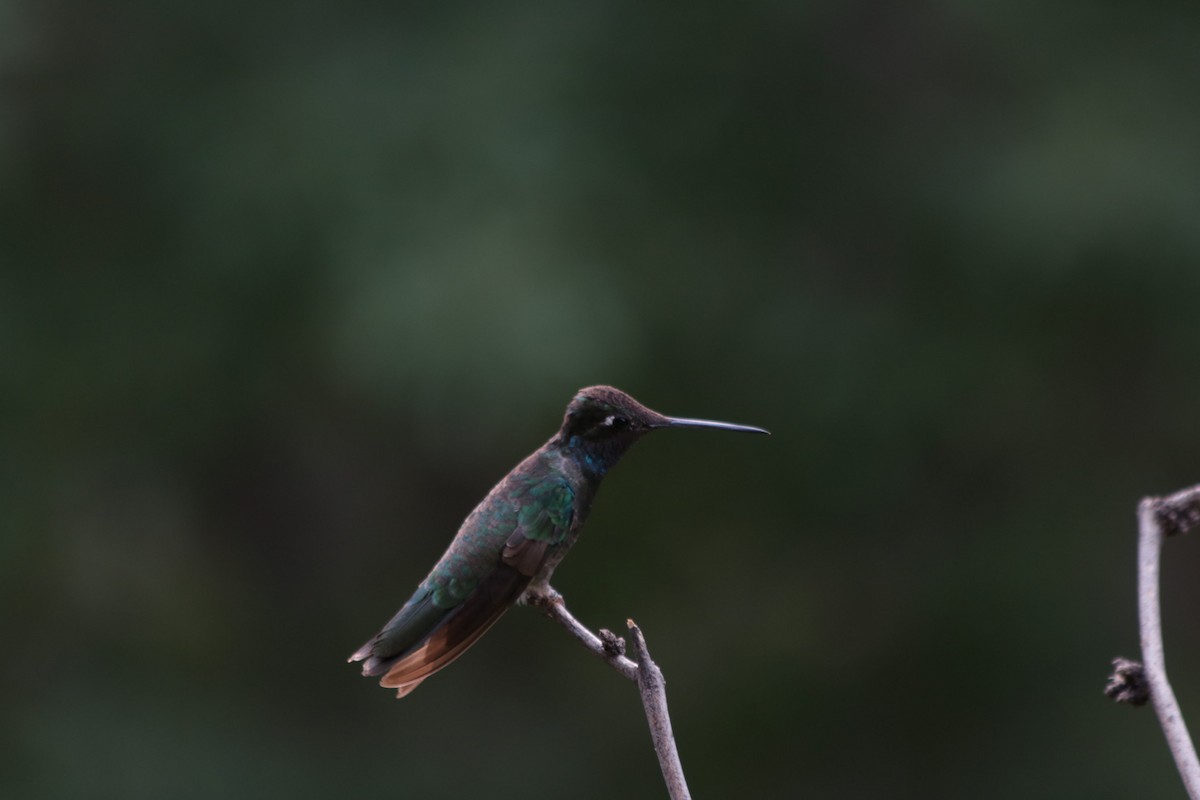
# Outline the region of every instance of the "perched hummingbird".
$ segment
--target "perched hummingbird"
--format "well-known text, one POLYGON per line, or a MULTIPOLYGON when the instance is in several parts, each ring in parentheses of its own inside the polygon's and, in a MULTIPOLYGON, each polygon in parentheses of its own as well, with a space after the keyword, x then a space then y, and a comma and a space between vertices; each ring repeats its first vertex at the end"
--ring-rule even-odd
POLYGON ((595 386, 580 390, 568 406, 559 432, 506 475, 465 519, 451 544, 409 600, 382 629, 348 659, 362 662, 364 676, 381 676, 380 685, 396 689, 399 698, 413 691, 421 682, 459 657, 527 592, 548 593, 550 575, 579 535, 601 480, 635 441, 652 430, 671 427, 711 428, 767 434, 762 428, 704 420, 667 417, 647 408, 622 391, 609 386, 595 386))

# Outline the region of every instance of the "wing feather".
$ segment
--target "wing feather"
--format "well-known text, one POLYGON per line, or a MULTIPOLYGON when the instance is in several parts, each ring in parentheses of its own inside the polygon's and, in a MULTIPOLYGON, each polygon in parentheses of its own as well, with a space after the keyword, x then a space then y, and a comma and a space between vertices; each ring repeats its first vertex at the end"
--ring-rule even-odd
POLYGON ((481 637, 518 598, 545 563, 551 548, 562 543, 575 518, 575 493, 568 481, 557 473, 529 483, 518 497, 505 500, 512 506, 498 505, 496 490, 467 519, 454 542, 415 593, 384 628, 350 657, 350 661, 363 661, 363 675, 381 676, 380 685, 398 690, 398 697, 405 696, 424 680, 456 659, 481 637), (495 547, 490 558, 479 547, 495 547), (500 537, 495 545, 486 545, 494 537, 500 537))

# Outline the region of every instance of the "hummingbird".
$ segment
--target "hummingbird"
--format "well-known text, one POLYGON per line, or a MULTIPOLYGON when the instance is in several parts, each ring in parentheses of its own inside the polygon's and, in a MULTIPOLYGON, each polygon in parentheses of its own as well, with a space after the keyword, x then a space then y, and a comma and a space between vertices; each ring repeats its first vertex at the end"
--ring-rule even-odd
POLYGON ((449 546, 414 593, 384 627, 350 657, 349 662, 362 662, 363 676, 380 677, 381 686, 397 689, 397 698, 411 693, 420 683, 458 658, 510 608, 526 597, 553 595, 548 579, 578 537, 602 479, 629 448, 645 434, 662 428, 707 428, 767 434, 763 428, 699 419, 668 417, 650 409, 613 386, 593 386, 580 390, 568 405, 559 431, 506 475, 467 516, 449 546))

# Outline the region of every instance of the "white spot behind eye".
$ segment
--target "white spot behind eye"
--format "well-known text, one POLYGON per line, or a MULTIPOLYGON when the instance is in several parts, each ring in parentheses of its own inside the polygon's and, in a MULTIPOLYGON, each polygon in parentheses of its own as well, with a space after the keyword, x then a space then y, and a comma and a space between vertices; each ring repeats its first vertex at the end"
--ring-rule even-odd
POLYGON ((607 427, 611 427, 616 419, 616 415, 608 415, 604 420, 602 424, 607 427))

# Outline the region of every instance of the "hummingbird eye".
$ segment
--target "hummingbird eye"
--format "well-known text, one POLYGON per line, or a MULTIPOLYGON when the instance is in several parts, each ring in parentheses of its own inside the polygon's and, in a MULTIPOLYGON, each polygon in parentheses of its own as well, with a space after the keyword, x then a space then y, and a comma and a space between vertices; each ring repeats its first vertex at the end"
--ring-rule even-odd
POLYGON ((587 418, 576 420, 574 432, 587 438, 605 440, 611 437, 620 435, 627 431, 632 430, 633 426, 631 419, 627 416, 616 413, 603 414, 603 411, 587 418))

